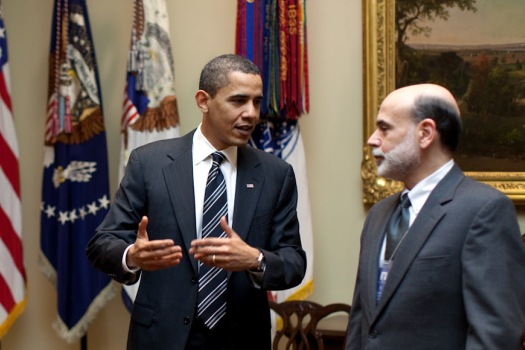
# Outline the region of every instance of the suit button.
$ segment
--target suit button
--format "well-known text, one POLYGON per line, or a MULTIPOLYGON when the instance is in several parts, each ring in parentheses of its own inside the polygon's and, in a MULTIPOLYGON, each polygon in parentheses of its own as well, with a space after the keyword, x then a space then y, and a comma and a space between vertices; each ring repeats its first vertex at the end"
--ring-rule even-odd
POLYGON ((184 324, 187 325, 190 323, 190 318, 189 316, 185 316, 184 319, 184 324))
POLYGON ((378 334, 379 336, 379 332, 376 330, 372 330, 374 331, 370 332, 369 337, 370 339, 374 339, 377 338, 378 334))
POLYGON ((193 275, 191 281, 191 282, 195 284, 196 283, 198 282, 198 279, 196 275, 193 275))

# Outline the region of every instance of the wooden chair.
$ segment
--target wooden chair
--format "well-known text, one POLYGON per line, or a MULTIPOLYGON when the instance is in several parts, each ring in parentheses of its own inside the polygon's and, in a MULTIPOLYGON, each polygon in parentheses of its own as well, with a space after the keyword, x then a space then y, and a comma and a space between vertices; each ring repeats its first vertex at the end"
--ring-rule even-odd
POLYGON ((317 328, 320 321, 327 316, 336 313, 345 313, 346 318, 350 312, 351 306, 346 304, 339 303, 323 306, 314 302, 308 301, 287 301, 279 303, 270 301, 270 307, 282 319, 282 327, 277 329, 275 335, 273 342, 273 350, 308 350, 312 349, 325 350, 325 346, 322 332, 317 328))

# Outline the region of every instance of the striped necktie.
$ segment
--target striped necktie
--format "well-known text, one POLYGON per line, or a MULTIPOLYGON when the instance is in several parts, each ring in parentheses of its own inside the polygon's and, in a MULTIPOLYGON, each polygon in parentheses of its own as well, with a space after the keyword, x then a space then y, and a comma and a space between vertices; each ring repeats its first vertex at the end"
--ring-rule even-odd
MULTIPOLYGON (((209 329, 213 329, 226 313, 226 307, 227 297, 226 293, 227 285, 227 272, 220 268, 205 265, 200 262, 199 275, 198 305, 197 310, 198 315, 209 329)), ((223 160, 225 156, 219 152, 212 153, 213 162, 207 180, 205 192, 203 212, 202 231, 202 238, 213 237, 219 237, 224 238, 227 236, 220 226, 220 218, 228 215, 228 210, 226 188, 226 184, 220 168, 220 164, 223 160)))

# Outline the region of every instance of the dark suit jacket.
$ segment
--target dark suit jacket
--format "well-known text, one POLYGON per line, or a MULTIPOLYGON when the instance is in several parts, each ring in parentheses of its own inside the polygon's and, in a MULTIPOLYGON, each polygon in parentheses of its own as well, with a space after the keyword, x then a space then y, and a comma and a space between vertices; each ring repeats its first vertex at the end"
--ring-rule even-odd
POLYGON ((441 349, 445 350, 466 349, 504 350, 521 349, 520 340, 525 330, 525 247, 521 239, 512 202, 499 191, 465 177, 455 165, 430 195, 399 248, 381 298, 376 306, 376 292, 379 264, 379 256, 387 222, 399 200, 399 193, 380 202, 371 209, 363 228, 358 272, 347 336, 346 349, 404 349, 441 349))
MULTIPOLYGON (((192 160, 192 133, 180 138, 151 143, 132 152, 123 178, 110 211, 87 247, 87 254, 93 265, 121 283, 131 284, 136 282, 140 274, 135 275, 127 273, 123 270, 121 261, 126 247, 135 241, 138 224, 144 214, 150 219, 147 229, 150 240, 170 238, 183 249, 183 258, 178 266, 154 272, 142 271, 140 285, 132 312, 128 340, 128 349, 184 349, 196 309, 198 281, 197 261, 188 253, 191 241, 196 238, 192 160)), ((271 325, 266 290, 278 290, 294 287, 302 281, 306 267, 306 256, 301 246, 296 210, 297 192, 294 172, 290 165, 274 156, 250 147, 238 148, 238 164, 233 229, 250 245, 262 250, 266 258, 266 269, 261 289, 255 288, 250 280, 247 272, 228 273, 228 291, 227 318, 231 349, 270 349, 270 331, 271 325)))

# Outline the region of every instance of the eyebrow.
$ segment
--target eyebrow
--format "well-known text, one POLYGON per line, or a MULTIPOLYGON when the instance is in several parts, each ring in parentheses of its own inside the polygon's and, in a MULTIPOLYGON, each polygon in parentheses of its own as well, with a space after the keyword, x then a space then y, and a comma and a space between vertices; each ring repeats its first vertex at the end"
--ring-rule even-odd
MULTIPOLYGON (((250 98, 250 95, 244 94, 234 94, 229 96, 228 95, 228 99, 246 99, 250 98)), ((253 98, 255 99, 263 99, 263 95, 258 95, 253 98)))
POLYGON ((380 119, 376 121, 376 126, 378 127, 382 126, 386 126, 391 127, 393 124, 387 122, 384 120, 380 119))

